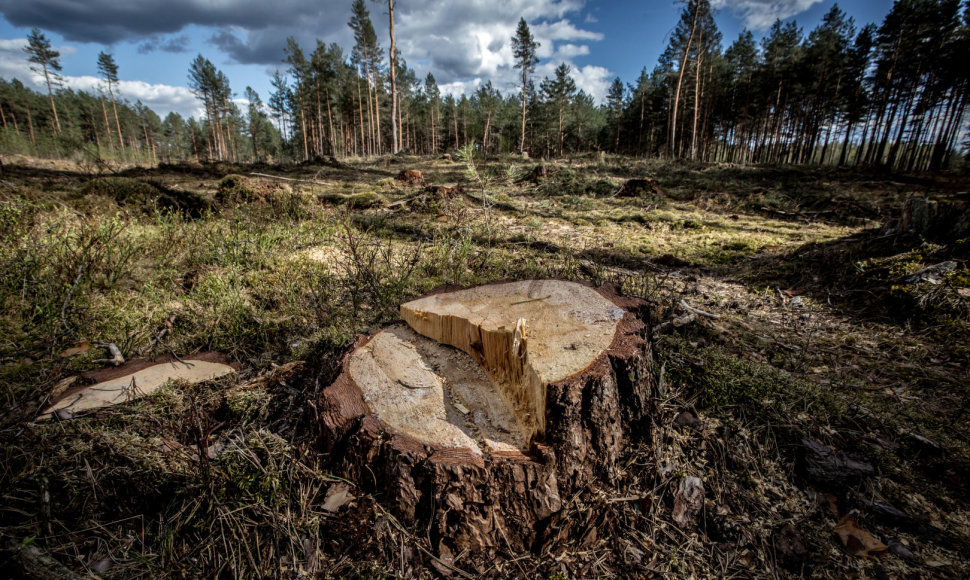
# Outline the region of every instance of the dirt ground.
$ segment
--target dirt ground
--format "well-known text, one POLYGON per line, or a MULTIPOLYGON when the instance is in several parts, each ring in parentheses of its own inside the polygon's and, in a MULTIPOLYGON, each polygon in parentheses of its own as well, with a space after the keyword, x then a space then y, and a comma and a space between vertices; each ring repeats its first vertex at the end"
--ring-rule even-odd
POLYGON ((318 165, 264 166, 196 165, 126 168, 100 175, 66 163, 6 159, 0 183, 0 494, 0 569, 15 571, 39 553, 80 575, 107 577, 638 577, 963 578, 970 572, 970 239, 935 239, 894 226, 908 198, 966 200, 969 180, 961 175, 902 175, 832 169, 707 165, 589 156, 547 163, 544 172, 520 158, 460 161, 401 156, 318 165), (611 285, 646 301, 658 382, 648 429, 631 434, 614 485, 592 485, 564 501, 529 553, 443 554, 423 529, 400 522, 372 495, 341 479, 320 448, 314 401, 354 337, 398 319, 397 305, 439 287, 544 276, 611 285), (115 343, 126 359, 219 351, 240 369, 233 377, 199 385, 173 384, 148 397, 68 421, 37 422, 57 383, 104 365, 106 343, 115 343), (423 184, 394 179, 404 169, 421 171, 423 184), (641 189, 622 188, 629 179, 647 180, 641 189), (433 191, 427 185, 461 184, 433 191))

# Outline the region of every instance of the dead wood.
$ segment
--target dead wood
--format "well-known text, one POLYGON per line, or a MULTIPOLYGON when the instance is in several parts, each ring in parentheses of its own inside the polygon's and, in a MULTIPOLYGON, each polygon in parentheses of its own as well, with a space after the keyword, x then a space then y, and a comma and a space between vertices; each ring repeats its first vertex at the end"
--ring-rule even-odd
POLYGON ((951 201, 937 201, 924 198, 910 198, 906 203, 900 224, 902 230, 915 232, 934 240, 946 242, 952 242, 970 236, 970 202, 962 199, 951 201))
POLYGON ((111 355, 110 358, 96 360, 95 363, 109 364, 116 367, 125 364, 125 359, 117 345, 114 342, 100 345, 104 349, 111 355))
POLYGON ((286 177, 254 172, 249 173, 250 176, 269 178, 284 181, 322 185, 332 185, 334 183, 315 180, 302 179, 290 178, 286 177))
POLYGON ((461 195, 464 191, 460 183, 449 183, 448 184, 436 185, 428 185, 425 189, 426 192, 432 195, 437 199, 442 200, 448 200, 461 195))
POLYGON ((424 179, 421 171, 415 170, 401 170, 398 174, 395 179, 410 185, 417 185, 423 183, 424 179))
POLYGON ((656 180, 649 178, 643 179, 629 179, 615 192, 615 197, 642 197, 648 195, 663 195, 664 193, 660 188, 656 180))
POLYGON ((33 544, 17 544, 13 542, 8 542, 0 556, 4 560, 4 570, 13 577, 19 577, 37 580, 83 580, 84 577, 75 573, 53 558, 37 546, 33 544))

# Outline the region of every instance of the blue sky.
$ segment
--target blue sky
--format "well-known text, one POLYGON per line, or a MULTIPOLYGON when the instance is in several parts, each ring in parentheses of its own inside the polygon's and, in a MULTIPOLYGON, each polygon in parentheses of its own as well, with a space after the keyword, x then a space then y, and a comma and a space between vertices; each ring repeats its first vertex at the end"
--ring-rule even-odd
MULTIPOLYGON (((241 94, 248 84, 266 98, 270 90, 269 77, 279 67, 286 36, 295 36, 305 49, 312 50, 316 38, 341 44, 348 55, 353 41, 348 26, 351 0, 219 0, 145 0, 125 5, 113 0, 87 0, 81 3, 58 0, 0 0, 0 76, 32 82, 21 47, 31 27, 40 27, 61 51, 66 85, 93 91, 97 86, 96 56, 101 49, 113 53, 119 65, 122 95, 132 100, 139 99, 162 114, 173 110, 185 115, 196 113, 198 106, 185 87, 188 65, 197 54, 202 53, 229 76, 234 92, 241 94)), ((514 0, 396 0, 396 31, 402 54, 422 79, 431 70, 446 92, 465 92, 490 79, 503 92, 514 90, 515 78, 508 40, 519 18, 525 17, 541 45, 537 79, 549 74, 561 62, 569 62, 578 85, 601 101, 610 81, 617 76, 631 83, 645 66, 650 72, 667 43, 684 5, 670 1, 514 0)), ((777 18, 797 21, 806 35, 832 6, 833 0, 711 0, 725 48, 745 26, 758 36, 777 18)), ((892 0, 841 1, 840 5, 859 25, 881 21, 892 5, 892 0)), ((367 2, 384 48, 388 45, 386 2, 367 2)))

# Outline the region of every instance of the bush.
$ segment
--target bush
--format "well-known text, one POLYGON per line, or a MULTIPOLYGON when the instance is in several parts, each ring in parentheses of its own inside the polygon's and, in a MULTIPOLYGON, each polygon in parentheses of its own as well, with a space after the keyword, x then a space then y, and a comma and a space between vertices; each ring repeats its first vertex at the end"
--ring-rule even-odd
POLYGON ((211 208, 211 204, 197 193, 170 189, 156 182, 125 177, 102 177, 89 182, 76 194, 80 198, 101 197, 110 199, 118 205, 148 215, 154 214, 158 209, 176 211, 194 217, 199 217, 211 208))
POLYGON ((243 203, 252 201, 256 197, 254 189, 249 179, 237 174, 229 174, 222 178, 219 183, 216 195, 216 200, 221 204, 243 203))

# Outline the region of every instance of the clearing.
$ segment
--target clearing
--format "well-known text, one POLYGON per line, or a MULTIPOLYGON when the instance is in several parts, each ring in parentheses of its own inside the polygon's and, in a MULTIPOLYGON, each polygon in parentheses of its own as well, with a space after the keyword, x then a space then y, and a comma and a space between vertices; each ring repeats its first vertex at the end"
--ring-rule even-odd
MULTIPOLYGON (((895 226, 909 197, 966 201, 968 178, 820 169, 674 163, 592 155, 538 165, 518 158, 465 161, 399 156, 339 163, 281 166, 183 165, 90 174, 70 164, 6 158, 0 181, 0 454, 2 567, 50 556, 69 570, 111 578, 211 576, 655 576, 967 577, 970 567, 970 240, 934 240, 895 226), (529 550, 452 551, 447 525, 410 525, 366 481, 338 478, 317 404, 357 336, 382 330, 402 334, 400 305, 438 289, 534 278, 578 281, 641 299, 654 355, 654 390, 644 423, 625 442, 609 483, 598 480, 567 497, 539 525, 529 550), (174 360, 215 350, 235 371, 205 382, 175 381, 129 402, 58 422, 39 417, 70 381, 108 367, 102 344, 113 344, 124 359, 174 360), (402 170, 421 171, 423 183, 396 180, 402 170)), ((471 379, 459 411, 496 406, 493 423, 483 423, 489 445, 519 450, 544 424, 483 396, 471 379)), ((446 367, 449 354, 428 350, 419 354, 446 367)), ((451 372, 475 375, 459 362, 451 372)))

